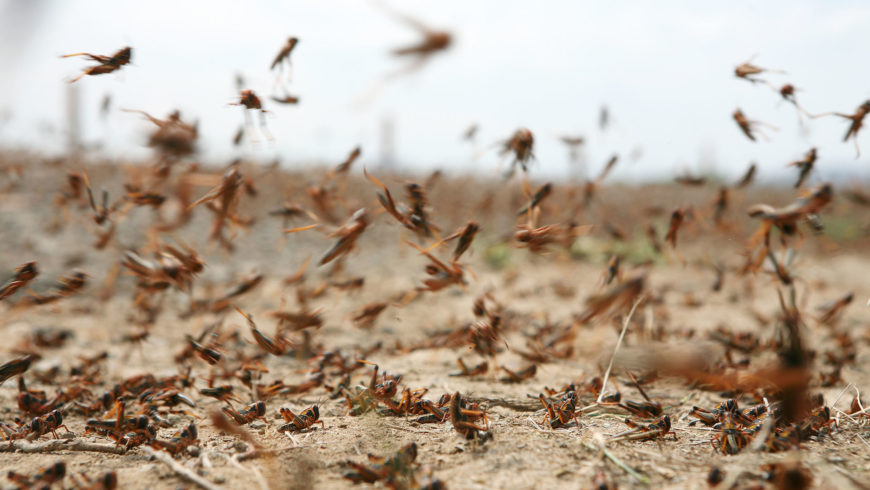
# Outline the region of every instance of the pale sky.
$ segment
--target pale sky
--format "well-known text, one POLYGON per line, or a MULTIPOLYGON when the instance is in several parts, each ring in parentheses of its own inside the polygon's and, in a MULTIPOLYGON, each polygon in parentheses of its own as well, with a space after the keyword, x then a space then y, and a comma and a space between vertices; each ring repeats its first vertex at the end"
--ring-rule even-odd
POLYGON ((390 6, 454 34, 454 44, 418 72, 393 81, 365 106, 354 105, 367 89, 406 61, 389 56, 389 50, 415 42, 418 35, 373 2, 361 0, 305 0, 258 2, 198 1, 148 2, 0 0, 0 113, 9 117, 0 129, 0 145, 62 150, 66 82, 88 64, 84 59, 59 59, 62 54, 83 51, 108 55, 127 44, 134 48, 133 62, 118 73, 79 80, 86 142, 102 142, 108 154, 128 159, 148 155, 143 145, 149 125, 136 115, 120 112, 119 107, 142 109, 160 117, 177 107, 186 118, 200 120, 202 159, 224 162, 239 156, 281 160, 285 165, 340 162, 357 143, 363 146, 363 162, 378 162, 380 121, 390 116, 396 125, 396 156, 402 168, 495 171, 507 165, 494 151, 479 151, 525 125, 535 133, 537 162, 531 172, 545 178, 565 173, 568 153, 557 138, 564 133, 586 135, 586 155, 594 173, 614 151, 625 157, 614 178, 658 177, 713 168, 734 177, 756 160, 764 177, 783 173, 786 164, 817 145, 821 177, 858 173, 867 176, 870 165, 870 135, 861 133, 864 155, 856 161, 854 144, 841 142, 849 123, 834 117, 810 120, 801 128, 794 108, 770 88, 734 78, 733 67, 752 57, 757 65, 787 71, 767 76, 775 84, 791 83, 798 87, 797 100, 814 114, 829 111, 852 113, 870 94, 870 73, 865 52, 870 43, 870 1, 600 2, 571 1, 547 2, 492 0, 390 1, 390 6), (233 148, 230 139, 243 119, 241 108, 227 105, 236 96, 234 76, 240 72, 264 101, 272 92, 274 77, 268 68, 272 58, 291 34, 301 39, 293 55, 293 76, 288 90, 302 99, 298 106, 280 106, 267 100, 268 125, 276 141, 233 148), (730 116, 738 106, 750 117, 779 127, 754 143, 744 137, 730 116), (615 122, 605 134, 597 130, 598 110, 606 103, 615 122), (460 135, 473 121, 480 125, 477 148, 459 140, 460 135), (98 117, 99 103, 106 92, 113 95, 113 110, 106 124, 98 117), (628 154, 641 147, 643 157, 629 165, 628 154))

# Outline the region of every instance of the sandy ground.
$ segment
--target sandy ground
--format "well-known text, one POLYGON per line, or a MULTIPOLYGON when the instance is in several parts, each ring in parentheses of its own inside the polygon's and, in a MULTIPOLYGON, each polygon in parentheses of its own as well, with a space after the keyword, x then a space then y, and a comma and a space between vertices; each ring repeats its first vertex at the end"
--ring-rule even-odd
MULTIPOLYGON (((429 400, 457 390, 486 408, 494 440, 481 444, 462 440, 448 423, 427 425, 377 411, 354 417, 347 415, 343 398, 331 399, 322 386, 302 395, 283 395, 267 400, 266 423, 256 422, 251 430, 262 447, 279 449, 273 455, 233 464, 227 458, 247 449, 236 437, 216 431, 206 415, 222 403, 198 394, 210 370, 203 362, 193 362, 196 389, 184 392, 198 403, 191 411, 199 428, 199 455, 181 454, 175 460, 217 485, 232 488, 255 486, 341 488, 354 486, 342 478, 347 460, 364 463, 368 453, 386 457, 413 440, 418 445, 421 482, 430 474, 451 488, 593 488, 593 476, 602 469, 612 485, 628 488, 647 485, 658 488, 702 488, 713 465, 743 485, 761 484, 761 464, 799 460, 812 472, 814 486, 822 488, 859 488, 870 479, 870 430, 842 415, 832 437, 808 441, 802 450, 783 453, 723 455, 710 446, 711 430, 689 424, 692 405, 711 407, 724 399, 719 393, 691 389, 677 379, 661 379, 646 386, 649 397, 662 403, 672 420, 678 440, 605 443, 610 454, 637 473, 633 477, 597 449, 609 436, 626 430, 624 410, 588 408, 576 426, 554 430, 540 425, 543 415, 537 394, 604 373, 619 334, 618 318, 599 318, 579 328, 572 357, 540 364, 535 377, 513 385, 502 382, 503 373, 492 371, 476 378, 452 377, 459 355, 472 365, 482 360, 467 347, 413 350, 394 348, 424 342, 434 334, 473 322, 473 299, 489 291, 512 320, 496 364, 516 370, 529 364, 514 352, 525 347, 529 332, 548 321, 566 326, 584 307, 584 299, 599 292, 609 250, 618 248, 602 233, 582 238, 573 256, 558 249, 540 257, 499 240, 512 233, 512 212, 491 212, 466 261, 472 271, 466 287, 425 294, 404 307, 389 307, 369 331, 354 328, 350 314, 368 302, 389 300, 421 283, 426 261, 397 237, 411 238, 384 214, 376 216, 340 277, 365 276, 365 287, 355 293, 332 289, 311 301, 310 308, 321 308, 325 324, 311 335, 315 346, 351 354, 382 341, 383 347, 365 357, 390 373, 402 374, 401 387, 426 388, 429 400), (299 411, 317 403, 325 427, 289 436, 278 432, 280 406, 299 411)), ((61 366, 64 373, 82 357, 108 350, 97 394, 124 377, 147 373, 165 377, 179 372, 173 358, 185 346, 185 334, 196 335, 205 325, 222 318, 225 330, 239 329, 245 352, 258 352, 243 318, 234 311, 185 317, 189 299, 181 292, 170 291, 147 340, 138 347, 121 341, 134 327, 131 317, 133 278, 121 275, 112 298, 104 302, 96 296, 104 276, 125 250, 144 243, 143 225, 154 219, 150 211, 137 209, 120 226, 116 241, 104 250, 94 250, 86 212, 72 206, 70 221, 60 229, 48 231, 56 211, 49 199, 62 187, 66 166, 33 166, 27 168, 19 184, 0 193, 0 270, 6 275, 23 262, 37 260, 42 274, 30 287, 42 291, 72 266, 92 275, 83 294, 41 307, 12 308, 22 292, 0 305, 0 330, 5 338, 2 362, 17 357, 13 351, 36 328, 52 327, 72 330, 75 337, 60 348, 39 350, 43 358, 31 370, 61 366)), ((694 328, 696 337, 681 348, 702 349, 709 331, 721 325, 772 339, 776 322, 761 325, 752 311, 774 318, 778 311, 776 279, 768 274, 739 278, 734 274, 748 227, 733 210, 739 233, 721 233, 690 226, 680 240, 679 255, 669 253, 647 265, 633 265, 631 256, 623 262, 623 276, 646 273, 648 294, 661 301, 639 309, 622 346, 622 358, 655 348, 643 330, 643 324, 662 325, 667 344, 681 331, 694 328), (722 291, 712 292, 714 258, 722 261, 727 271, 722 291)), ((281 220, 264 215, 288 197, 309 205, 298 190, 306 176, 271 178, 259 171, 260 195, 245 201, 244 209, 259 218, 254 227, 237 235, 231 255, 205 240, 209 212, 197 208, 193 222, 177 233, 201 252, 208 266, 194 286, 195 298, 212 297, 252 270, 265 274, 263 284, 233 303, 254 316, 263 331, 271 333, 276 322, 265 313, 295 304, 295 286, 282 283, 309 257, 318 258, 332 243, 317 230, 283 237, 281 220)), ((857 342, 857 360, 842 369, 842 379, 830 387, 813 386, 835 409, 846 410, 857 389, 869 391, 870 271, 865 242, 843 243, 809 234, 793 267, 810 346, 820 352, 834 347, 831 330, 812 319, 817 306, 851 291, 856 295, 837 325, 857 342)), ((0 452, 0 469, 29 474, 59 459, 67 463, 68 473, 116 471, 121 488, 173 488, 192 485, 138 448, 122 455, 62 451, 34 454, 0 452)), ((450 231, 474 215, 466 189, 473 184, 440 182, 431 194, 437 222, 450 231)), ((266 357, 264 381, 302 382, 311 363, 291 355, 266 357)), ((707 205, 715 189, 689 190, 679 196, 650 187, 633 206, 670 206, 673 201, 707 205)), ((629 230, 643 230, 616 191, 602 194, 602 212, 629 230)), ((0 420, 11 424, 17 415, 15 378, 0 386, 0 420)), ((375 211, 374 186, 358 178, 348 192, 361 196, 346 206, 351 211, 360 203, 375 211)), ((121 173, 93 167, 90 179, 120 193, 121 173)), ((619 365, 613 371, 615 384, 626 399, 641 400, 619 365)), ((87 418, 71 409, 64 419, 69 430, 79 438, 87 418)), ((329 267, 309 267, 306 286, 315 286, 328 279, 329 267)), ((192 417, 177 414, 174 428, 160 429, 159 438, 168 438, 192 417)), ((778 203, 788 202, 790 191, 756 192, 778 203)), ((772 360, 771 352, 750 355, 753 367, 772 360)), ((40 384, 27 372, 28 385, 53 393, 58 387, 40 384)), ((370 369, 356 370, 353 384, 365 383, 370 369)), ((238 381, 234 383, 246 404, 252 399, 238 381)), ((83 439, 109 445, 109 440, 91 435, 83 439)), ((400 196, 399 179, 386 180, 400 196)), ((592 405, 592 395, 584 394, 580 406, 592 405)), ((504 203, 496 209, 518 209, 504 203)))

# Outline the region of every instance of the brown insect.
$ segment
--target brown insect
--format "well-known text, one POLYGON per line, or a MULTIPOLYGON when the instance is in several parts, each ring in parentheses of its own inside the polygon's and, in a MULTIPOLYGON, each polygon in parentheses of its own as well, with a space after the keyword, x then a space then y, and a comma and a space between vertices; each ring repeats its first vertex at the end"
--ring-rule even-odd
MULTIPOLYGON (((409 484, 416 481, 414 477, 415 470, 414 465, 418 452, 417 445, 412 442, 403 447, 394 455, 389 458, 377 457, 369 453, 368 458, 371 464, 367 465, 347 461, 346 465, 352 470, 343 474, 343 478, 350 480, 354 483, 374 483, 380 481, 386 481, 389 487, 400 488, 413 488, 409 484)), ((433 487, 434 490, 442 487, 433 487)))
POLYGON ((484 411, 467 409, 463 400, 459 392, 455 392, 451 397, 449 411, 451 421, 455 430, 466 439, 476 439, 482 441, 492 437, 484 411), (485 425, 481 426, 471 421, 475 418, 482 418, 485 425))
POLYGON ((329 172, 330 177, 341 174, 347 174, 355 161, 361 156, 362 150, 359 145, 352 150, 348 156, 344 161, 329 172))
POLYGON ((137 110, 121 109, 126 112, 140 113, 158 128, 149 136, 148 146, 158 149, 164 155, 176 157, 186 156, 195 152, 195 143, 198 137, 198 125, 184 122, 181 118, 181 113, 177 110, 170 113, 167 119, 158 119, 143 111, 137 110))
POLYGON ((674 181, 679 184, 687 186, 702 186, 707 182, 707 178, 702 176, 696 176, 686 173, 675 178, 674 181))
POLYGON ((234 389, 232 385, 222 385, 224 386, 213 387, 200 389, 200 393, 205 396, 213 398, 226 403, 229 405, 229 400, 241 401, 234 393, 234 389))
POLYGON ((442 244, 458 238, 458 240, 455 248, 454 248, 452 260, 455 262, 467 251, 479 230, 481 229, 477 221, 470 221, 465 225, 452 234, 444 238, 427 249, 425 250, 429 251, 442 244))
POLYGON ((676 249, 677 239, 677 234, 680 227, 683 222, 685 216, 685 212, 679 208, 672 212, 670 223, 665 240, 672 248, 676 249))
POLYGON ((797 225, 799 220, 805 220, 811 215, 815 214, 832 200, 833 194, 833 187, 825 182, 787 206, 778 209, 766 204, 758 204, 749 208, 748 216, 760 219, 761 223, 760 227, 750 239, 750 246, 754 247, 759 241, 763 241, 763 248, 754 261, 750 258, 749 270, 756 270, 768 254, 771 230, 776 227, 781 233, 781 240, 785 248, 785 237, 796 233, 800 233, 797 225))
POLYGON ((630 419, 625 419, 624 423, 632 429, 618 434, 611 438, 611 441, 619 441, 654 440, 659 439, 664 440, 665 436, 669 434, 674 436, 674 440, 677 440, 676 433, 671 430, 671 423, 669 415, 663 415, 660 419, 648 424, 640 424, 635 422, 630 419))
POLYGON ((263 113, 268 112, 263 109, 261 100, 251 89, 244 89, 240 91, 239 101, 229 105, 239 105, 248 110, 257 110, 263 113))
POLYGON ((355 292, 362 289, 365 284, 365 277, 354 277, 347 280, 341 281, 331 281, 329 284, 330 287, 345 291, 355 292))
POLYGON ((71 296, 77 293, 86 286, 88 275, 81 271, 75 270, 70 273, 58 279, 57 283, 51 291, 45 295, 41 295, 31 291, 31 296, 22 299, 19 304, 25 306, 33 304, 41 305, 51 303, 63 298, 71 296))
POLYGON ((861 398, 857 394, 853 399, 849 409, 848 414, 853 415, 860 416, 864 418, 870 418, 870 413, 868 413, 863 405, 861 398))
POLYGON ((86 172, 82 172, 81 176, 88 195, 88 202, 93 213, 93 221, 98 225, 102 225, 108 221, 112 225, 111 217, 119 208, 121 203, 119 201, 110 206, 109 203, 109 193, 103 188, 102 195, 102 200, 100 204, 96 204, 93 194, 90 182, 86 172))
POLYGON ((662 247, 660 242, 654 225, 651 223, 646 226, 645 232, 650 241, 653 248, 659 255, 662 251, 662 247))
MULTIPOLYGON (((726 412, 734 413, 737 409, 736 400, 730 399, 718 406, 711 411, 694 405, 689 415, 695 417, 703 424, 709 427, 714 425, 720 421, 726 412)), ((688 425, 692 426, 698 421, 693 421, 688 425)))
POLYGON ((215 216, 209 236, 209 240, 217 240, 229 250, 231 250, 231 245, 228 239, 223 236, 223 231, 228 222, 241 225, 243 221, 236 213, 244 181, 243 177, 237 168, 232 167, 223 176, 220 183, 188 207, 188 211, 203 203, 207 203, 210 210, 214 212, 215 216))
MULTIPOLYGON (((757 131, 764 136, 759 130, 758 126, 767 124, 748 119, 740 109, 736 109, 732 115, 733 118, 743 133, 752 141, 756 141, 755 134, 757 131)), ((772 126, 767 125, 773 129, 777 129, 772 126)))
POLYGON ((300 99, 298 96, 286 95, 282 97, 270 96, 271 100, 277 103, 284 104, 298 104, 300 99))
POLYGON ((611 122, 611 117, 609 109, 607 105, 601 105, 599 112, 599 119, 598 121, 599 125, 599 129, 603 132, 608 128, 611 122))
POLYGON ((355 248, 356 242, 365 230, 369 224, 367 212, 363 207, 355 212, 343 226, 330 234, 329 237, 338 237, 339 239, 327 253, 320 259, 319 264, 324 265, 339 257, 345 256, 355 248))
POLYGON ((589 225, 581 226, 574 222, 566 224, 556 224, 537 226, 538 213, 537 211, 530 214, 526 223, 517 223, 513 239, 518 242, 518 246, 528 248, 530 252, 538 254, 546 252, 550 244, 558 244, 569 250, 576 238, 585 234, 593 228, 589 225))
POLYGON ((283 219, 285 228, 287 227, 291 219, 307 216, 312 219, 316 220, 318 218, 315 215, 301 206, 290 202, 285 202, 280 208, 271 209, 268 213, 271 216, 281 217, 283 219))
POLYGON ((485 361, 477 365, 470 368, 467 367, 461 357, 456 360, 458 365, 461 372, 455 373, 450 373, 449 376, 465 376, 469 377, 478 376, 484 374, 488 371, 488 363, 485 361))
POLYGON ((240 313, 247 321, 253 336, 258 345, 265 351, 270 354, 277 356, 282 356, 292 344, 286 339, 280 335, 273 339, 267 336, 257 329, 256 325, 250 315, 245 313, 236 306, 236 311, 240 313))
POLYGON ((204 345, 201 343, 205 337, 210 332, 204 331, 198 340, 194 340, 189 334, 186 337, 188 345, 183 352, 176 357, 176 362, 179 362, 185 359, 194 353, 201 359, 210 365, 214 365, 221 361, 223 356, 222 354, 216 345, 204 345))
POLYGON ((807 113, 798 103, 796 99, 795 93, 800 90, 791 84, 785 84, 778 89, 774 88, 785 101, 791 103, 796 109, 798 113, 799 119, 803 120, 801 119, 801 113, 807 113))
POLYGON ((370 329, 374 324, 378 317, 389 305, 389 303, 381 302, 374 302, 366 305, 356 312, 354 314, 352 319, 356 328, 370 329))
POLYGON ((464 276, 464 266, 456 261, 452 261, 449 265, 439 260, 430 253, 411 241, 407 241, 408 244, 422 253, 429 259, 431 263, 426 265, 425 270, 428 275, 433 277, 423 280, 423 285, 416 288, 417 292, 425 291, 436 292, 452 285, 458 285, 463 288, 466 283, 464 276))
POLYGON ((501 154, 505 155, 509 153, 513 153, 514 159, 506 176, 511 176, 515 169, 516 164, 519 164, 525 173, 527 170, 527 164, 530 160, 535 158, 533 153, 534 141, 533 133, 528 128, 520 128, 514 132, 511 138, 501 143, 502 147, 501 154))
POLYGON ((588 208, 598 191, 603 181, 616 165, 619 159, 618 153, 610 157, 595 180, 589 180, 584 184, 583 197, 583 206, 588 208))
POLYGON ((388 7, 384 4, 378 4, 395 17, 419 32, 423 38, 419 43, 395 49, 392 52, 393 55, 403 57, 413 57, 414 59, 407 67, 390 76, 394 77, 400 74, 413 72, 422 68, 430 59, 434 55, 440 52, 446 51, 450 46, 452 38, 450 32, 433 29, 416 19, 407 15, 398 12, 388 7))
POLYGON ((719 189, 716 199, 713 204, 713 219, 715 224, 719 227, 723 227, 723 219, 729 203, 729 188, 724 186, 719 189))
MULTIPOLYGON (((320 328, 323 324, 323 319, 321 315, 322 307, 312 311, 308 311, 304 304, 306 300, 302 299, 300 302, 304 307, 299 311, 273 311, 269 315, 276 318, 280 321, 276 329, 280 331, 286 330, 295 331, 300 331, 309 328, 320 328)), ((296 291, 300 298, 304 298, 303 288, 296 291)))
POLYGON ((584 324, 596 317, 609 311, 616 311, 628 308, 643 291, 645 282, 645 276, 637 276, 622 283, 614 286, 607 291, 601 294, 589 297, 586 301, 587 309, 576 318, 577 322, 584 324))
POLYGON ((620 265, 621 259, 619 255, 612 255, 608 262, 608 266, 604 274, 603 283, 606 286, 612 283, 614 279, 619 279, 621 276, 620 265))
POLYGON ((646 402, 636 402, 628 400, 619 403, 618 406, 641 418, 652 418, 659 417, 662 413, 662 405, 658 402, 653 401, 649 398, 636 378, 630 372, 626 372, 632 383, 644 398, 646 402))
POLYGON ((109 471, 102 474, 94 480, 83 473, 78 475, 72 474, 73 485, 76 490, 114 490, 117 488, 118 484, 117 474, 113 471, 109 471))
POLYGON ((387 187, 380 181, 369 173, 364 169, 365 176, 373 183, 382 189, 384 193, 378 195, 378 199, 383 208, 401 224, 421 237, 430 237, 440 229, 430 221, 426 212, 426 198, 422 187, 414 183, 409 183, 406 187, 408 194, 408 198, 410 205, 407 209, 400 210, 393 199, 387 187))
POLYGON ((236 131, 233 136, 232 141, 233 146, 239 146, 244 138, 245 134, 245 126, 241 125, 236 131))
POLYGON ((738 65, 735 69, 735 76, 753 83, 766 82, 759 78, 755 78, 755 76, 765 72, 772 73, 785 73, 779 70, 774 70, 762 68, 752 64, 751 60, 738 65))
POLYGON ((228 307, 233 299, 249 293, 258 287, 261 283, 263 279, 263 275, 257 272, 253 272, 241 278, 238 283, 233 286, 228 290, 217 298, 211 301, 209 306, 212 311, 216 312, 221 311, 228 307))
POLYGON ((37 438, 49 432, 57 439, 58 437, 56 430, 63 428, 68 432, 70 432, 68 428, 63 424, 63 417, 60 411, 56 409, 45 415, 35 418, 21 430, 26 433, 31 437, 37 438))
POLYGON ((66 464, 62 461, 58 461, 34 474, 35 475, 29 476, 13 471, 7 472, 7 478, 15 484, 18 488, 23 490, 32 489, 49 489, 54 484, 62 481, 66 474, 66 464))
POLYGON ((266 126, 266 115, 269 111, 263 108, 261 99, 250 89, 242 89, 240 93, 238 102, 230 103, 230 105, 234 105, 243 106, 244 110, 245 126, 249 128, 253 126, 252 125, 248 111, 253 109, 259 113, 259 130, 265 134, 268 139, 273 139, 266 126))
POLYGON ((41 416, 57 408, 62 404, 70 401, 76 394, 83 391, 76 388, 67 392, 59 390, 57 394, 50 399, 46 399, 46 393, 42 391, 32 390, 27 390, 23 376, 21 376, 18 383, 19 393, 17 397, 17 402, 18 408, 28 416, 41 416))
POLYGON ((854 298, 854 294, 851 291, 842 297, 830 303, 819 306, 818 309, 822 312, 818 318, 819 322, 825 325, 832 326, 841 314, 842 310, 852 302, 854 298))
MULTIPOLYGON (((517 216, 521 216, 534 209, 540 205, 540 203, 552 193, 552 183, 546 183, 538 189, 532 197, 529 203, 525 206, 519 211, 518 210, 517 216)), ((524 184, 527 184, 527 180, 524 184)))
POLYGON ((266 409, 264 401, 258 401, 251 404, 246 408, 240 411, 236 411, 229 407, 222 407, 222 411, 238 425, 245 425, 250 423, 259 418, 264 418, 266 409))
POLYGON ((724 454, 736 454, 748 445, 748 436, 746 432, 740 429, 734 421, 731 412, 726 412, 721 416, 721 421, 713 426, 720 431, 711 440, 711 444, 713 448, 719 450, 724 454))
POLYGON ((470 125, 462 134, 462 139, 466 141, 473 142, 476 136, 479 129, 479 125, 475 123, 470 125))
POLYGON ((165 451, 173 455, 177 455, 181 453, 190 446, 196 445, 198 438, 198 431, 194 423, 195 422, 191 422, 186 426, 174 434, 171 439, 167 441, 154 439, 148 442, 148 445, 156 449, 165 451))
POLYGON ((325 425, 323 421, 319 419, 319 409, 316 404, 302 411, 297 417, 289 408, 281 407, 280 412, 286 423, 278 428, 278 432, 307 430, 314 425, 319 423, 325 430, 325 425))
POLYGON ((533 378, 537 371, 537 367, 535 364, 531 364, 526 368, 516 372, 502 366, 501 370, 505 372, 507 376, 500 379, 501 382, 508 383, 519 383, 525 380, 533 378))
POLYGON ((37 263, 35 261, 26 263, 15 269, 13 276, 0 286, 0 301, 12 295, 21 288, 26 286, 30 282, 38 275, 37 263))
POLYGON ((734 186, 737 189, 741 189, 746 187, 752 183, 756 174, 757 166, 755 163, 752 163, 743 176, 734 186))
POLYGON ((856 158, 860 156, 860 148, 857 139, 858 133, 863 126, 863 121, 867 114, 870 113, 870 100, 867 100, 860 105, 856 110, 854 114, 830 113, 823 114, 813 117, 819 117, 832 114, 850 120, 851 123, 843 139, 844 143, 845 142, 852 138, 855 144, 857 155, 856 153, 856 158))
POLYGON ((552 403, 546 399, 543 394, 539 394, 539 399, 541 403, 547 411, 547 415, 542 423, 546 422, 553 429, 564 427, 572 420, 578 425, 577 416, 582 414, 582 410, 577 410, 578 397, 575 391, 568 391, 558 402, 552 403))
POLYGON ((100 64, 93 66, 87 68, 79 75, 71 80, 71 84, 86 75, 92 76, 111 73, 131 62, 132 48, 126 46, 110 56, 102 55, 95 55, 88 53, 78 53, 60 56, 63 58, 78 56, 84 56, 91 60, 100 64))
POLYGON ((157 260, 153 262, 145 259, 132 251, 126 251, 120 264, 136 275, 140 282, 140 286, 146 290, 159 289, 159 285, 168 283, 173 285, 181 291, 189 292, 192 286, 192 282, 195 276, 204 269, 205 264, 195 251, 187 246, 183 246, 184 250, 179 249, 169 245, 162 245, 157 260))
POLYGON ((788 166, 798 167, 799 173, 798 179, 794 187, 799 188, 803 185, 809 175, 812 171, 817 157, 817 148, 811 148, 802 159, 789 163, 788 166))
POLYGON ((813 488, 813 478, 812 471, 803 465, 798 461, 765 464, 761 468, 764 474, 763 478, 772 485, 773 488, 780 490, 801 490, 813 488))
POLYGON ((290 56, 297 45, 299 41, 297 37, 290 37, 281 49, 274 59, 270 67, 271 71, 280 66, 283 70, 283 65, 291 66, 290 56))

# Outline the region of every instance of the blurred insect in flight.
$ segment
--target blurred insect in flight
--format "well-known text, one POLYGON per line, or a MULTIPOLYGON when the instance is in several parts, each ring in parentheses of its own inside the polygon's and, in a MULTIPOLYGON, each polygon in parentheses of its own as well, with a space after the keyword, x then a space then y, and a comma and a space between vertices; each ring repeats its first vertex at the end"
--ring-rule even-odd
POLYGON ((71 83, 75 82, 86 75, 92 76, 111 73, 119 69, 131 61, 132 48, 125 47, 110 56, 102 55, 96 55, 89 53, 77 53, 60 56, 63 58, 78 56, 86 56, 89 60, 98 62, 99 64, 87 68, 80 74, 69 82, 71 83))
POLYGON ((798 179, 794 187, 799 188, 804 184, 807 178, 812 171, 817 157, 817 148, 811 148, 802 159, 789 163, 788 166, 798 167, 799 173, 798 179))
POLYGON ((245 110, 244 114, 245 120, 245 126, 249 128, 253 127, 248 111, 249 110, 254 110, 259 112, 259 128, 262 133, 266 135, 267 139, 272 140, 273 138, 266 126, 266 120, 265 116, 269 111, 263 109, 262 103, 259 97, 250 89, 242 89, 240 93, 238 102, 231 103, 230 105, 234 105, 243 106, 245 110))

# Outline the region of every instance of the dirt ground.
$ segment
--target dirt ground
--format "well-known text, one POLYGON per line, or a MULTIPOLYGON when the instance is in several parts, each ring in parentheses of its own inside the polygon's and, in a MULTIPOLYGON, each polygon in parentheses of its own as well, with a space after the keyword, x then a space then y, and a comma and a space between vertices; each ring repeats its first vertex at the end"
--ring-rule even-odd
MULTIPOLYGON (((196 386, 183 392, 197 402, 188 415, 170 415, 174 427, 158 429, 158 438, 168 438, 191 419, 198 425, 200 450, 174 459, 219 487, 349 488, 346 461, 365 463, 368 453, 387 457, 409 442, 417 443, 421 482, 438 479, 449 488, 592 488, 595 475, 602 469, 611 485, 620 487, 703 488, 712 466, 720 467, 736 486, 763 485, 761 464, 801 460, 818 488, 866 488, 870 479, 870 428, 844 415, 857 390, 869 392, 870 292, 866 208, 850 207, 839 197, 822 217, 832 225, 821 236, 807 232, 792 268, 808 346, 818 352, 813 373, 828 371, 820 352, 836 348, 832 328, 815 321, 818 306, 852 291, 855 297, 835 327, 854 338, 857 355, 831 387, 812 386, 810 391, 822 393, 840 424, 830 435, 804 442, 800 451, 724 455, 711 447, 712 429, 690 423, 691 406, 712 407, 726 398, 720 393, 696 389, 675 378, 663 378, 644 386, 650 398, 660 402, 671 419, 678 440, 609 442, 608 437, 626 430, 624 409, 594 406, 594 396, 581 394, 579 425, 554 430, 545 425, 538 393, 603 375, 614 351, 624 310, 578 325, 571 357, 538 364, 536 376, 516 384, 501 382, 505 374, 494 369, 478 377, 454 377, 460 355, 470 366, 483 360, 469 347, 408 349, 475 320, 472 309, 475 298, 490 292, 511 322, 494 363, 516 371, 530 364, 519 356, 535 328, 546 324, 571 325, 589 297, 608 289, 601 283, 611 253, 623 254, 622 279, 644 273, 649 301, 637 308, 610 379, 625 399, 642 400, 624 373, 633 356, 663 348, 721 352, 707 334, 719 326, 771 340, 776 330, 778 280, 766 271, 738 278, 742 250, 753 223, 744 217, 746 205, 762 201, 783 206, 795 196, 790 190, 751 189, 734 197, 727 217, 734 223, 729 232, 699 222, 685 225, 676 252, 654 253, 642 234, 647 221, 656 222, 662 234, 673 206, 689 203, 707 211, 716 189, 666 185, 627 190, 616 186, 602 189, 596 209, 575 216, 581 224, 594 224, 592 234, 579 238, 569 252, 557 246, 539 256, 511 241, 516 211, 525 202, 518 183, 465 181, 444 178, 430 187, 433 218, 447 234, 474 217, 483 227, 465 258, 467 285, 424 294, 403 306, 389 306, 368 331, 353 326, 352 313, 372 301, 391 301, 422 283, 426 259, 403 242, 414 237, 385 213, 377 214, 376 187, 356 176, 346 186, 347 202, 336 209, 342 223, 356 207, 367 206, 373 220, 341 272, 314 265, 334 240, 315 230, 285 235, 282 228, 307 224, 304 218, 287 225, 265 213, 287 200, 311 207, 303 188, 321 177, 250 166, 242 172, 253 176, 259 194, 242 197, 242 210, 258 219, 249 229, 238 231, 231 254, 206 239, 211 213, 199 206, 191 223, 171 235, 198 249, 207 264, 192 288, 195 299, 214 297, 251 272, 263 273, 264 282, 232 303, 253 315, 260 329, 271 335, 276 321, 267 312, 295 307, 298 284, 283 283, 309 258, 305 287, 362 276, 364 288, 350 292, 332 288, 310 302, 310 309, 322 308, 323 326, 311 333, 313 348, 353 354, 371 350, 365 358, 387 372, 402 375, 400 387, 426 389, 429 400, 458 391, 486 409, 493 439, 483 443, 461 439, 450 422, 423 424, 379 410, 351 417, 341 396, 333 400, 322 386, 300 395, 280 395, 266 400, 266 420, 249 426, 258 444, 277 451, 235 464, 230 457, 248 449, 237 437, 215 430, 207 414, 224 404, 200 394, 211 369, 199 360, 191 361, 196 386), (325 427, 288 435, 277 431, 280 406, 299 411, 317 403, 325 427), (629 237, 619 243, 602 231, 604 219, 627 230, 629 237), (712 291, 715 261, 726 271, 721 291, 712 291), (650 340, 650 324, 666 332, 662 340, 650 340), (489 193, 495 198, 490 208, 478 205, 489 193), (666 210, 650 217, 642 210, 656 207, 666 210), (691 328, 696 333, 689 341, 678 336, 691 328)), ((70 204, 67 219, 51 200, 64 186, 66 171, 87 168, 94 188, 107 188, 113 201, 122 191, 121 182, 142 170, 122 171, 117 167, 27 160, 20 177, 0 180, 0 276, 28 261, 37 260, 41 275, 28 287, 42 292, 72 267, 89 273, 89 283, 82 293, 45 306, 13 307, 27 293, 22 291, 0 304, 0 330, 6 339, 1 361, 12 360, 35 328, 70 329, 75 336, 59 348, 37 349, 42 358, 24 376, 29 386, 53 393, 62 387, 39 383, 33 373, 60 366, 59 384, 80 357, 107 351, 100 383, 89 388, 98 395, 123 378, 146 373, 167 377, 180 372, 173 358, 186 346, 185 335, 196 335, 207 325, 221 319, 225 331, 239 330, 239 349, 252 354, 259 352, 243 317, 231 309, 188 316, 189 297, 176 289, 163 293, 163 308, 139 346, 121 340, 138 325, 133 310, 134 278, 122 273, 109 300, 99 298, 104 279, 127 249, 141 249, 147 241, 145 230, 159 212, 137 207, 119 222, 117 236, 104 250, 95 250, 89 210, 70 204)), ((116 472, 121 489, 194 487, 163 463, 135 447, 123 455, 57 450, 50 453, 0 452, 0 470, 30 474, 57 460, 66 461, 68 473, 116 472)), ((264 357, 264 382, 301 383, 313 365, 293 350, 288 355, 264 357)), ((19 415, 15 377, 0 386, 0 419, 9 425, 19 415)), ((573 188, 564 184, 545 206, 542 223, 561 221, 573 188)), ((76 438, 111 446, 112 440, 83 434, 87 417, 68 406, 63 421, 76 438)), ((748 355, 752 367, 774 362, 775 354, 764 350, 748 355)), ((353 384, 367 383, 370 366, 354 371, 353 384)), ((400 177, 382 178, 403 201, 400 177)), ((237 379, 232 383, 246 406, 253 399, 237 379)), ((194 197, 202 196, 210 186, 198 186, 194 197)), ((7 157, 9 166, 25 158, 7 157)), ((452 245, 438 250, 446 258, 452 245)))

